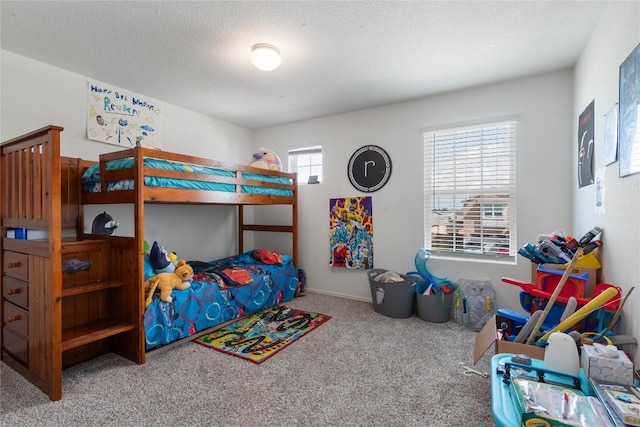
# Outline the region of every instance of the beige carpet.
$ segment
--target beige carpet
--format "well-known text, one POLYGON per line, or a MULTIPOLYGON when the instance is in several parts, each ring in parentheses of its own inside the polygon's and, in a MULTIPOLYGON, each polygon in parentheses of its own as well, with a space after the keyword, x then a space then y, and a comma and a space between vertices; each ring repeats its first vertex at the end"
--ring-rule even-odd
MULTIPOLYGON (((63 374, 63 400, 54 403, 4 363, 0 363, 0 426, 197 426, 201 425, 230 426, 471 426, 494 426, 490 405, 490 380, 476 375, 464 376, 459 362, 471 365, 475 332, 463 328, 455 322, 440 324, 426 322, 415 316, 408 319, 392 319, 375 313, 371 303, 309 293, 287 304, 291 307, 328 314, 333 318, 259 366, 232 356, 217 352, 191 342, 163 351, 149 354, 146 365, 137 365, 111 354, 65 370, 63 374)), ((488 373, 491 351, 475 367, 488 373)))

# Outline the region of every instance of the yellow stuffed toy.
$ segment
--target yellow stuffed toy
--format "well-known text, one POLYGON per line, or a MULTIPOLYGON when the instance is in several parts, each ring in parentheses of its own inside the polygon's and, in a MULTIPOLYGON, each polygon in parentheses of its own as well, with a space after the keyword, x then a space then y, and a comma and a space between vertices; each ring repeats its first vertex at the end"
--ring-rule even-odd
POLYGON ((156 288, 160 288, 160 299, 165 302, 172 302, 171 293, 173 289, 183 290, 189 288, 194 274, 193 268, 182 259, 177 262, 175 270, 176 271, 160 273, 150 278, 144 282, 144 288, 146 296, 145 307, 147 307, 151 304, 152 298, 156 288))

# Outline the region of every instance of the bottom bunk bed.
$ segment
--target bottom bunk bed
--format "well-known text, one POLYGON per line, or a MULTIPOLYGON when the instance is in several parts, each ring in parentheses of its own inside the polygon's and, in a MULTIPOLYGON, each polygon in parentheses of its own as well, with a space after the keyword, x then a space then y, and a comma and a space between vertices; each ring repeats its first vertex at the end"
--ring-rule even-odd
POLYGON ((253 314, 261 310, 294 299, 298 285, 298 273, 291 257, 274 252, 258 249, 234 256, 208 262, 188 261, 194 270, 194 276, 189 288, 182 290, 173 289, 171 302, 165 302, 160 299, 158 293, 154 294, 151 303, 146 309, 144 315, 145 342, 146 350, 150 351, 183 339, 192 338, 196 334, 234 319, 253 314))

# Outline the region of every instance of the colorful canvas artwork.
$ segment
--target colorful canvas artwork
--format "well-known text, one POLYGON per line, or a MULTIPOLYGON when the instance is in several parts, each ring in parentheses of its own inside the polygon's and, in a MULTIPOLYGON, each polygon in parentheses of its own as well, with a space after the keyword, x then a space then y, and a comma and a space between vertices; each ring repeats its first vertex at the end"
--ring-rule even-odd
POLYGON ((329 265, 333 267, 353 269, 373 269, 373 243, 372 239, 373 233, 372 202, 371 197, 347 197, 330 199, 330 256, 329 265))

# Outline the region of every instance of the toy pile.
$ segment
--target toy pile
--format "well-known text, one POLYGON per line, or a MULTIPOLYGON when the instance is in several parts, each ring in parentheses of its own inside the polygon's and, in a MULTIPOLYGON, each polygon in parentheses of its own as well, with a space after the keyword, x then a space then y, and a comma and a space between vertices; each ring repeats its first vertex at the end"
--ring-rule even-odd
POLYGON ((523 343, 526 339, 528 344, 535 339, 536 345, 545 345, 551 331, 567 332, 571 330, 585 337, 595 336, 604 340, 605 330, 608 334, 618 319, 624 301, 621 297, 623 289, 608 283, 599 283, 595 273, 601 266, 593 250, 603 244, 596 238, 603 230, 596 226, 578 240, 570 236, 553 235, 539 239, 538 246, 527 245, 528 249, 523 248, 519 253, 538 264, 530 282, 507 277, 502 278, 502 282, 520 287, 520 305, 529 315, 525 315, 509 309, 499 309, 497 315, 501 321, 500 325, 508 340, 523 343), (517 332, 517 337, 510 336, 517 332))
POLYGON ((537 245, 533 245, 529 243, 518 250, 519 254, 537 264, 564 264, 570 262, 579 247, 583 249, 583 255, 587 255, 597 248, 603 245, 601 240, 594 239, 603 231, 601 227, 596 226, 578 240, 570 235, 562 235, 562 233, 558 233, 547 236, 539 236, 537 245))

